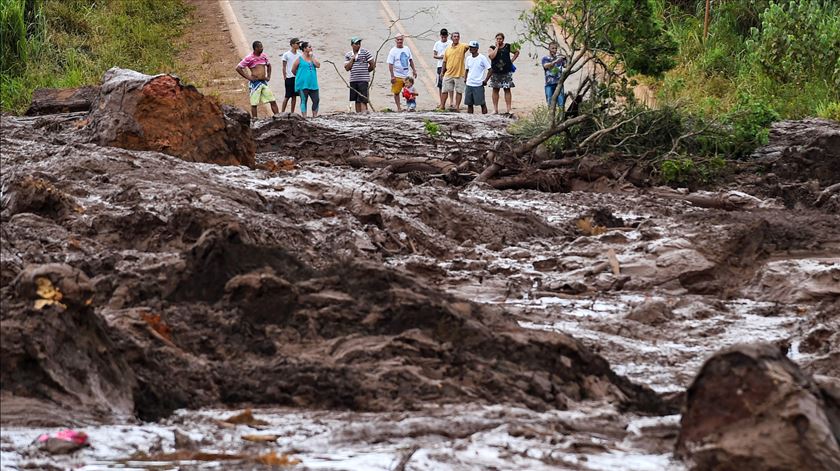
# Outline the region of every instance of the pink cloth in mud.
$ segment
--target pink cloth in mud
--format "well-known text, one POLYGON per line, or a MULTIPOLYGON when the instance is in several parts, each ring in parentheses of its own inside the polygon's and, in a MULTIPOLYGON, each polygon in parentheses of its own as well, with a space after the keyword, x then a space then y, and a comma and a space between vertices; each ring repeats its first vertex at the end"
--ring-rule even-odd
POLYGON ((42 434, 37 439, 38 442, 45 442, 51 438, 68 441, 81 445, 87 443, 88 439, 87 433, 69 429, 65 429, 52 434, 42 434))

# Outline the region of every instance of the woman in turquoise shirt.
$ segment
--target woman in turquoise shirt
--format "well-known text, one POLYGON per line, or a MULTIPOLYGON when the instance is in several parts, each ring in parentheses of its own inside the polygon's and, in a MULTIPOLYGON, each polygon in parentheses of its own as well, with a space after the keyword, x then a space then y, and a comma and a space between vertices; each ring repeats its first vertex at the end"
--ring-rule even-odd
POLYGON ((297 58, 292 67, 292 71, 295 76, 295 91, 300 94, 301 102, 301 113, 305 118, 307 109, 308 99, 311 98, 312 102, 312 118, 317 117, 319 106, 319 88, 317 78, 317 70, 321 65, 319 61, 313 57, 312 50, 312 46, 309 42, 305 41, 300 43, 300 49, 303 56, 297 58))

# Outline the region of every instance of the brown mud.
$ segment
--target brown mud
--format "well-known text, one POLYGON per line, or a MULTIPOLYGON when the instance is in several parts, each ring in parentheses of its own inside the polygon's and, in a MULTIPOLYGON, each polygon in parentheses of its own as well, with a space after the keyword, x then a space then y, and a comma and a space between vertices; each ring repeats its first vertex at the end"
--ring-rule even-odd
MULTIPOLYGON (((611 436, 598 445, 569 446, 570 457, 608 454, 627 446, 625 430, 634 414, 673 415, 682 407, 682 395, 708 354, 732 344, 758 340, 774 341, 808 372, 837 376, 840 216, 825 207, 788 209, 776 199, 759 209, 708 209, 646 189, 622 187, 599 178, 573 183, 588 190, 563 193, 500 190, 470 182, 484 165, 487 153, 509 144, 505 118, 420 114, 329 115, 309 122, 293 116, 257 122, 254 129, 257 169, 186 162, 162 153, 121 149, 84 142, 83 116, 70 114, 33 118, 2 118, 2 290, 2 424, 52 426, 165 419, 177 409, 252 405, 376 413, 384 425, 396 411, 415 411, 432 423, 446 418, 424 416, 428 407, 503 405, 537 414, 608 407, 611 436), (428 132, 427 119, 440 124, 440 134, 428 132), (452 167, 428 167, 428 161, 451 163, 452 167)), ((677 433, 652 427, 632 447, 667 454, 677 433)), ((504 433, 549 444, 550 432, 522 432, 524 425, 504 433)))

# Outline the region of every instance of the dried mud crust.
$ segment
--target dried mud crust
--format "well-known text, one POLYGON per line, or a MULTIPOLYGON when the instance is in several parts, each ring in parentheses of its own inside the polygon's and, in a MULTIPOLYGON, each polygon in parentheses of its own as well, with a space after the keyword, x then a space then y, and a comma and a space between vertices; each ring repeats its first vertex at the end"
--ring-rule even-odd
POLYGON ((326 119, 305 120, 298 115, 284 115, 272 120, 262 120, 255 125, 254 134, 258 152, 293 157, 299 160, 319 160, 348 165, 352 157, 370 157, 394 160, 414 158, 438 159, 460 164, 476 163, 483 159, 487 151, 510 141, 511 137, 506 129, 511 120, 495 116, 470 116, 436 113, 415 113, 408 115, 389 113, 378 113, 369 115, 337 114, 326 119))
MULTIPOLYGON (((185 162, 160 154, 72 143, 60 145, 32 127, 31 119, 11 122, 12 134, 3 136, 2 277, 3 389, 6 422, 25 416, 39 417, 31 399, 95 417, 135 415, 151 421, 179 408, 221 404, 252 403, 367 410, 405 409, 427 403, 471 400, 517 404, 536 409, 565 407, 572 401, 591 399, 608 401, 635 410, 664 412, 664 405, 652 391, 614 374, 606 361, 567 335, 526 331, 500 310, 463 301, 380 263, 383 251, 342 240, 361 230, 362 203, 382 198, 383 188, 365 197, 333 194, 283 195, 262 186, 269 173, 185 162), (26 288, 28 273, 55 262, 62 265, 49 275, 56 286, 64 286, 66 273, 84 273, 86 290, 83 301, 34 308, 39 295, 26 288)), ((447 252, 468 236, 487 243, 526 239, 555 230, 516 210, 464 206, 451 199, 449 217, 469 212, 508 226, 503 230, 454 231, 439 215, 418 210, 410 216, 427 221, 413 237, 448 231, 452 237, 428 244, 447 252)), ((382 205, 383 227, 401 222, 382 205)))

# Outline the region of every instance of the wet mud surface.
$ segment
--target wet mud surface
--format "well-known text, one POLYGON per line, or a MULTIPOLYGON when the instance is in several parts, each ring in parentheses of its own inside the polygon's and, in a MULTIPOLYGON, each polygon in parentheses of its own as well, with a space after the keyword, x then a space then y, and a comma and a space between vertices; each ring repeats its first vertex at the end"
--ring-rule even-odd
MULTIPOLYGON (((174 459, 176 429, 196 439, 200 452, 255 456, 271 450, 291 454, 311 469, 392 469, 413 449, 406 469, 552 468, 583 469, 682 469, 671 457, 685 389, 708 355, 733 343, 772 341, 808 372, 837 377, 840 358, 840 217, 835 212, 768 201, 764 209, 726 211, 703 208, 644 189, 558 193, 504 191, 452 179, 452 175, 353 166, 353 159, 436 159, 455 163, 463 175, 474 169, 496 141, 508 141, 505 118, 445 115, 442 138, 428 136, 421 115, 332 116, 308 122, 293 117, 256 123, 257 169, 185 162, 160 153, 109 148, 81 142, 77 115, 43 118, 3 118, 2 231, 2 454, 9 466, 145 467, 180 462, 187 469, 219 466, 220 460, 174 459), (95 446, 70 457, 50 457, 27 446, 40 430, 68 425, 85 426, 95 446), (266 423, 256 428, 218 422, 249 405, 266 423), (252 444, 240 436, 257 433, 279 436, 269 444, 252 444)), ((241 468, 264 466, 240 457, 241 468)))

